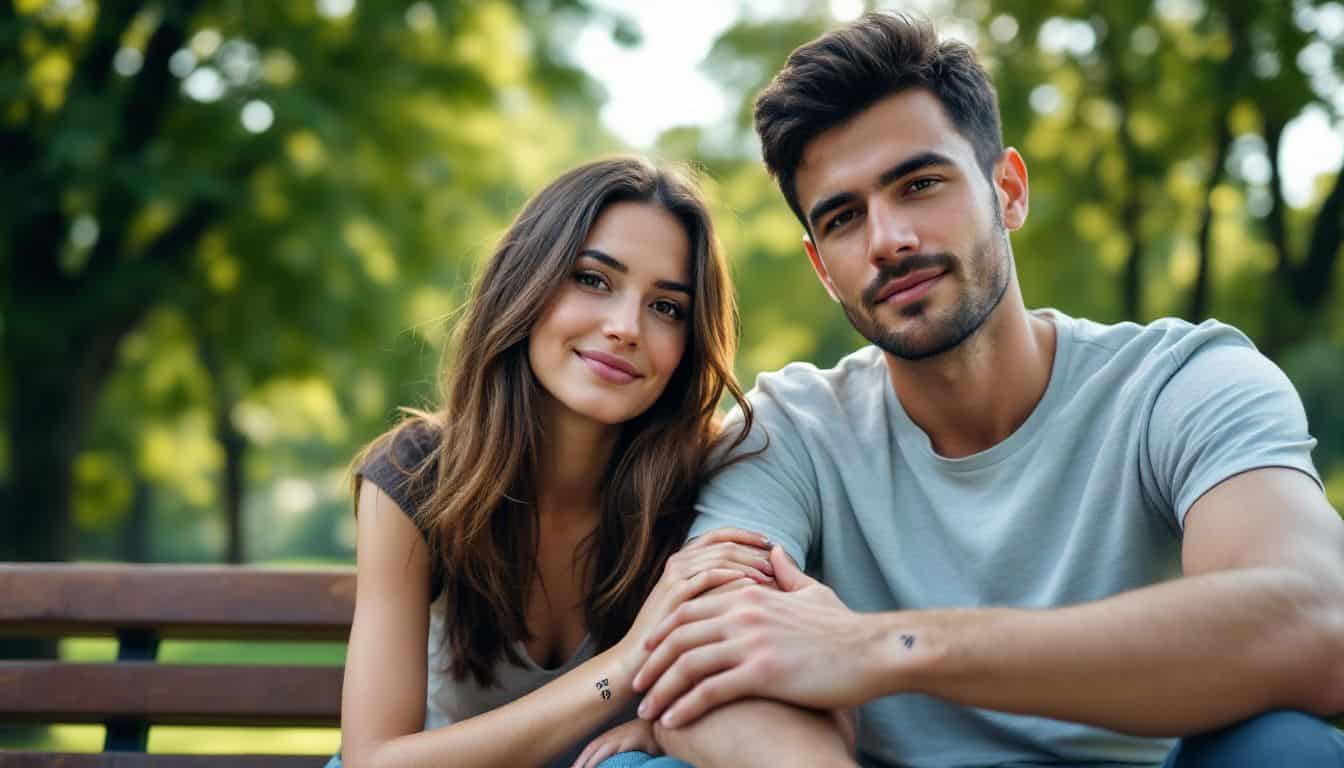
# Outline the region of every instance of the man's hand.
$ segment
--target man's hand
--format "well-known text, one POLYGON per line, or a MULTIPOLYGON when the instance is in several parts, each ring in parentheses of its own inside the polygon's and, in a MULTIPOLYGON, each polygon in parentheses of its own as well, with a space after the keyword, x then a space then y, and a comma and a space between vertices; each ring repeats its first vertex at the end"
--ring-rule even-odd
POLYGON ((817 709, 850 708, 870 698, 871 675, 865 673, 865 659, 878 644, 874 633, 884 631, 847 608, 830 589, 802 573, 778 545, 769 554, 779 590, 750 586, 729 594, 707 595, 683 604, 655 628, 646 642, 652 653, 634 679, 635 691, 648 691, 638 712, 641 717, 673 728, 690 723, 715 707, 745 697, 762 697, 817 709))

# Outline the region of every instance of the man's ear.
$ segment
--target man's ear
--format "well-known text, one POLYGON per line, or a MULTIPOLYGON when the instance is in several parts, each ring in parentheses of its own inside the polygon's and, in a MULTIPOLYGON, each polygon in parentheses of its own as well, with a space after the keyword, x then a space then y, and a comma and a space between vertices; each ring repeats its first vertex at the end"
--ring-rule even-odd
POLYGON ((802 240, 810 262, 818 278, 832 300, 838 303, 839 298, 828 272, 819 255, 818 251, 809 234, 804 234, 802 240))
POLYGON ((994 190, 1002 215, 1002 222, 1007 230, 1014 231, 1020 228, 1026 221, 1029 204, 1028 175, 1024 160, 1015 148, 1007 147, 994 167, 994 190))

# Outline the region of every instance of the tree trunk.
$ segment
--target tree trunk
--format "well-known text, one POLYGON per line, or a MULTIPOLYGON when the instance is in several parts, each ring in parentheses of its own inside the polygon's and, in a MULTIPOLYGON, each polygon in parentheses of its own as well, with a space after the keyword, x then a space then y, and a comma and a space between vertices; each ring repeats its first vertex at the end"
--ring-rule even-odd
POLYGON ((1143 318, 1143 266, 1145 251, 1141 229, 1142 214, 1143 156, 1129 129, 1129 121, 1131 114, 1131 85, 1123 63, 1124 57, 1118 35, 1108 34, 1102 37, 1101 51, 1106 63, 1105 87, 1119 114, 1118 137, 1126 175, 1120 205, 1120 226, 1129 242, 1122 283, 1122 300, 1125 319, 1141 322, 1143 318))
MULTIPOLYGON (((1143 301, 1142 297, 1144 248, 1140 233, 1142 208, 1134 191, 1127 195, 1122 211, 1121 225, 1129 240, 1129 252, 1126 260, 1123 286, 1123 296, 1125 319, 1142 323, 1143 301)), ((1136 180, 1131 178, 1130 185, 1137 184, 1136 180)))
POLYGON ((1213 160, 1204 192, 1204 199, 1198 234, 1198 267, 1186 318, 1193 323, 1201 322, 1209 315, 1211 303, 1212 263, 1212 229, 1214 214, 1212 197, 1223 175, 1223 167, 1226 163, 1232 138, 1226 109, 1219 109, 1215 134, 1216 145, 1213 160))
POLYGON ((1301 259, 1293 259, 1287 237, 1278 157, 1284 124, 1282 120, 1266 119, 1264 129, 1270 159, 1272 206, 1267 223, 1269 237, 1278 257, 1266 299, 1267 330, 1261 349, 1273 358, 1286 347, 1304 340, 1317 331, 1334 288, 1334 276, 1344 238, 1344 171, 1340 172, 1315 218, 1306 251, 1301 259))
POLYGON ((1264 334, 1258 345, 1263 353, 1276 360, 1289 334, 1288 328, 1296 323, 1289 323, 1285 316, 1292 305, 1290 286, 1292 266, 1285 219, 1285 201, 1283 197, 1279 155, 1285 121, 1279 118, 1266 115, 1262 126, 1271 173, 1269 183, 1271 206, 1265 222, 1267 236, 1275 252, 1275 267, 1264 296, 1264 334))
POLYGON ((144 563, 153 562, 152 531, 152 509, 153 491, 149 483, 141 477, 137 476, 134 482, 134 490, 131 504, 122 531, 122 558, 127 562, 144 563))
MULTIPOLYGON (((68 561, 76 552, 71 516, 72 466, 92 403, 80 399, 96 396, 97 387, 75 388, 72 384, 81 374, 77 359, 57 342, 47 354, 17 342, 18 333, 12 333, 6 362, 12 372, 8 422, 10 489, 12 501, 0 519, 0 560, 41 561, 68 561)), ((24 321, 20 317, 7 318, 16 327, 24 321)))
POLYGON ((1249 44, 1248 35, 1249 21, 1245 15, 1245 10, 1234 5, 1223 11, 1231 44, 1228 56, 1218 70, 1219 86, 1216 91, 1216 102, 1213 131, 1215 145, 1212 163, 1206 184, 1198 236, 1199 264, 1186 318, 1192 322, 1200 322, 1208 316, 1212 303, 1211 295, 1213 278, 1212 229, 1214 215, 1212 197, 1223 176, 1232 141, 1231 110, 1241 88, 1249 44))
POLYGON ((211 381, 216 439, 224 451, 224 464, 221 489, 224 500, 227 535, 225 562, 240 564, 246 561, 246 531, 243 502, 245 490, 244 463, 248 444, 246 436, 238 430, 233 421, 233 413, 239 401, 238 389, 204 319, 195 317, 193 325, 199 354, 211 381))
MULTIPOLYGON (((81 402, 97 389, 72 385, 79 377, 78 359, 68 351, 70 345, 52 344, 46 353, 30 348, 15 349, 15 338, 21 336, 24 317, 11 317, 6 363, 11 373, 8 419, 9 467, 8 502, 0 513, 0 561, 61 561, 71 559, 77 550, 71 516, 72 472, 74 458, 92 403, 81 402)), ((55 658, 57 649, 56 640, 46 638, 0 638, 0 658, 55 658)))
POLYGON ((222 413, 218 421, 217 436, 225 453, 224 478, 225 507, 228 524, 228 536, 226 562, 240 565, 246 561, 244 511, 243 505, 244 485, 243 470, 247 444, 246 439, 233 425, 230 415, 231 408, 222 413))

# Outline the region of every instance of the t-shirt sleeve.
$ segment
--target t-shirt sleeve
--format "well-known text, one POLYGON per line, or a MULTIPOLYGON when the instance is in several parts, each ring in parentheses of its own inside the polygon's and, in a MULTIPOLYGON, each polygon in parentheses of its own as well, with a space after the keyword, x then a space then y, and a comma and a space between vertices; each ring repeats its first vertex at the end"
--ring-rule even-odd
POLYGON ((1316 441, 1309 435, 1306 415, 1299 396, 1282 370, 1248 344, 1221 343, 1202 347, 1181 362, 1156 395, 1148 427, 1147 455, 1151 470, 1149 491, 1174 515, 1176 523, 1183 528, 1187 511, 1206 492, 1230 477, 1256 468, 1285 467, 1300 470, 1321 486, 1321 479, 1310 457, 1316 441))
MULTIPOLYGON (((432 492, 435 478, 432 466, 427 466, 427 462, 433 461, 433 452, 438 442, 437 432, 431 428, 417 424, 402 430, 367 456, 356 470, 356 475, 368 480, 389 496, 409 516, 418 523, 418 512, 432 492)), ((425 529, 420 525, 423 534, 425 529)))
MULTIPOLYGON (((438 429, 422 423, 418 423, 400 431, 390 440, 379 446, 366 457, 356 470, 356 477, 367 480, 388 495, 415 524, 428 543, 428 531, 420 514, 421 509, 433 493, 436 474, 434 463, 440 436, 438 429)), ((438 597, 442 584, 442 569, 436 565, 431 575, 431 599, 438 597)))
MULTIPOLYGON (((807 568, 819 526, 819 501, 815 471, 796 426, 772 394, 758 390, 752 393, 754 421, 751 433, 729 456, 734 462, 711 477, 702 490, 696 505, 697 515, 688 534, 691 538, 717 529, 731 527, 752 531, 766 536, 783 547, 800 567, 807 568)), ((741 429, 742 417, 740 410, 735 409, 724 422, 725 434, 732 435, 741 429)))

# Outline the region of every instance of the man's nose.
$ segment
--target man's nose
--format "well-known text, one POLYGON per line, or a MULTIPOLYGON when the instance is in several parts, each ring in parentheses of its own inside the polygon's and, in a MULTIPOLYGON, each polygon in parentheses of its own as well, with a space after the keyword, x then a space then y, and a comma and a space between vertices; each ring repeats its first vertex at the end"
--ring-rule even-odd
POLYGON ((867 216, 868 256, 869 260, 876 264, 889 263, 900 259, 919 250, 919 240, 913 216, 909 212, 884 200, 877 200, 870 203, 867 216))

